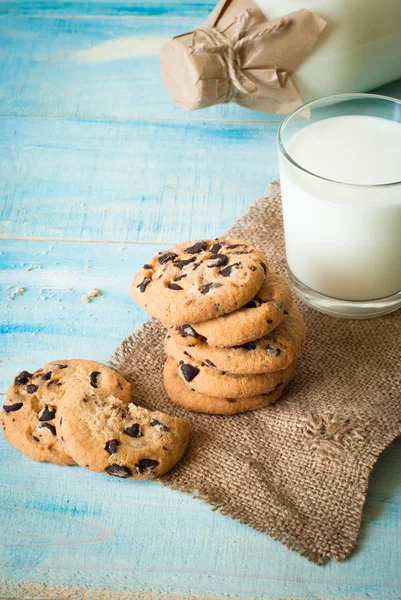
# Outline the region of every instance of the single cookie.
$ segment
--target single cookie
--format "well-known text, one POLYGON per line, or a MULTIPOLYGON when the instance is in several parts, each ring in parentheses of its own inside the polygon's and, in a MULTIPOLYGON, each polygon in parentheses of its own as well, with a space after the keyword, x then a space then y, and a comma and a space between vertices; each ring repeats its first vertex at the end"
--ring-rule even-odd
POLYGON ((290 381, 294 374, 296 365, 295 361, 283 370, 252 375, 233 375, 219 370, 215 367, 208 364, 199 362, 192 358, 184 347, 174 343, 166 348, 168 355, 173 357, 179 366, 179 374, 189 387, 203 394, 219 398, 237 398, 255 396, 277 390, 290 381))
POLYGON ((282 394, 285 384, 278 389, 272 392, 252 397, 238 398, 217 398, 203 394, 189 388, 180 376, 178 370, 178 364, 172 357, 168 357, 164 367, 164 386, 167 394, 172 402, 176 405, 191 411, 211 414, 230 415, 260 409, 276 402, 282 394))
POLYGON ((169 333, 177 343, 187 346, 193 346, 202 341, 206 342, 209 346, 224 347, 236 346, 263 337, 272 331, 281 323, 291 307, 293 301, 291 291, 285 278, 269 268, 265 282, 254 298, 243 307, 231 313, 204 322, 187 324, 170 328, 169 333))
POLYGON ((167 325, 178 325, 191 322, 195 323, 216 317, 236 310, 252 299, 263 284, 267 270, 267 264, 264 255, 244 240, 212 240, 185 242, 165 252, 161 252, 140 270, 133 280, 130 289, 133 299, 147 312, 167 325))
POLYGON ((63 440, 65 450, 82 467, 99 472, 105 472, 112 476, 135 479, 149 479, 162 475, 172 468, 185 452, 189 440, 190 426, 187 421, 158 412, 153 412, 135 405, 131 402, 103 394, 101 390, 84 390, 80 385, 66 394, 60 404, 58 428, 63 440))
POLYGON ((77 383, 84 389, 102 389, 110 393, 115 393, 129 401, 131 397, 132 385, 123 378, 113 369, 97 362, 77 359, 78 360, 63 360, 51 362, 32 374, 27 371, 23 371, 16 376, 13 384, 9 387, 0 417, 5 437, 10 444, 27 456, 37 461, 50 462, 62 465, 71 465, 76 463, 64 448, 57 434, 57 420, 60 400, 68 389, 77 383))
POLYGON ((176 348, 185 349, 190 356, 199 362, 215 367, 221 371, 237 375, 248 375, 282 370, 289 366, 300 355, 305 339, 305 329, 302 316, 297 306, 294 303, 284 321, 272 332, 268 335, 256 340, 247 342, 239 346, 229 348, 211 347, 203 341, 192 347, 184 347, 177 344, 173 338, 166 339, 166 353, 174 356, 176 348))

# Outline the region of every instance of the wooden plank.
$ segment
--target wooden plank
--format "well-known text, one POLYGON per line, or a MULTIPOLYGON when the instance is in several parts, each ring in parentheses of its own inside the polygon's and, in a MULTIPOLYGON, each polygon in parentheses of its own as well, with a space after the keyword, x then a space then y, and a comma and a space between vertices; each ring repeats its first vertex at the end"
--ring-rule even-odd
POLYGON ((179 18, 188 17, 204 18, 204 15, 212 10, 216 3, 212 0, 198 0, 194 2, 190 0, 148 0, 144 2, 136 2, 132 0, 122 0, 114 3, 110 0, 68 0, 61 2, 50 2, 46 0, 13 0, 0 2, 0 15, 32 15, 44 17, 56 15, 61 16, 102 16, 119 17, 123 16, 152 17, 158 16, 179 18))
POLYGON ((247 110, 236 105, 220 105, 201 111, 189 112, 181 110, 173 101, 164 89, 159 72, 159 62, 158 53, 163 41, 177 34, 190 30, 199 23, 200 19, 127 18, 46 18, 14 17, 0 18, 0 115, 55 116, 92 118, 194 120, 202 121, 219 119, 242 120, 280 120, 277 116, 247 110))
POLYGON ((35 369, 53 359, 55 348, 59 358, 71 356, 105 361, 121 340, 144 321, 146 314, 130 299, 129 286, 134 273, 152 256, 167 245, 136 245, 32 242, 20 241, 16 242, 2 241, 0 245, 0 297, 1 309, 0 332, 1 337, 0 392, 4 394, 12 373, 25 369, 35 369), (95 286, 102 294, 87 304, 80 299, 95 286), (17 287, 25 289, 24 294, 11 298, 17 287))
POLYGON ((193 123, 87 121, 58 119, 4 118, 0 119, 0 141, 0 237, 93 239, 173 242, 202 237, 213 238, 220 234, 259 196, 263 195, 268 185, 278 174, 275 145, 277 124, 193 123))
MULTIPOLYGON (((78 468, 64 468, 32 462, 15 451, 0 437, 0 597, 11 597, 21 582, 32 598, 44 598, 40 591, 57 587, 65 592, 74 588, 100 592, 128 593, 141 590, 188 595, 269 598, 318 598, 397 600, 400 595, 399 581, 401 505, 401 440, 383 454, 372 476, 359 549, 349 560, 319 568, 265 536, 210 510, 208 506, 185 495, 165 489, 158 483, 116 481, 78 468)), ((166 246, 158 244, 121 244, 3 241, 0 245, 0 298, 2 309, 0 388, 3 392, 18 369, 38 367, 47 360, 71 356, 87 357, 105 361, 120 339, 140 324, 144 316, 129 298, 128 287, 132 274, 155 252, 166 246), (92 287, 100 287, 102 295, 89 304, 81 303, 80 296, 92 287), (13 300, 6 299, 18 284, 27 291, 13 300)))

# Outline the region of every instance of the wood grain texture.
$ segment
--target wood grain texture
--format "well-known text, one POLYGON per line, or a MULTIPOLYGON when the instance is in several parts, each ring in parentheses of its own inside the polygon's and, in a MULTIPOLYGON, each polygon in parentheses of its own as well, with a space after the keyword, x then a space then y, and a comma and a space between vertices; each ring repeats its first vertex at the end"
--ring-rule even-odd
POLYGON ((251 201, 264 194, 269 182, 277 177, 278 171, 275 144, 277 124, 262 127, 258 124, 142 121, 123 122, 7 117, 0 120, 0 178, 3 183, 0 193, 0 237, 36 237, 152 241, 172 242, 205 236, 212 238, 222 233, 246 208, 251 201))
MULTIPOLYGON (((106 361, 121 339, 140 325, 146 316, 129 298, 128 287, 133 273, 157 251, 183 239, 217 236, 227 228, 277 175, 275 138, 280 118, 227 105, 187 114, 178 109, 164 91, 159 77, 157 51, 162 40, 200 23, 215 4, 207 0, 148 0, 144 2, 97 0, 62 1, 0 1, 0 238, 0 378, 1 396, 19 369, 34 369, 52 359, 72 356, 106 361), (80 297, 96 286, 102 294, 86 305, 80 297), (27 291, 8 301, 18 285, 27 291)), ((207 505, 155 483, 118 481, 77 468, 64 468, 31 462, 0 439, 0 598, 60 598, 112 600, 180 600, 185 596, 311 600, 315 598, 400 600, 401 442, 394 443, 380 458, 372 476, 358 550, 349 560, 317 567, 263 535, 211 511, 207 505)), ((401 80, 382 88, 380 92, 401 98, 401 80)))
POLYGON ((114 3, 110 0, 72 0, 53 2, 45 0, 15 0, 7 1, 1 0, 0 5, 0 14, 36 16, 42 17, 50 15, 82 16, 131 17, 152 17, 163 16, 178 19, 193 17, 201 18, 215 6, 215 2, 208 0, 193 1, 189 0, 148 0, 144 2, 137 2, 133 0, 122 0, 114 3))

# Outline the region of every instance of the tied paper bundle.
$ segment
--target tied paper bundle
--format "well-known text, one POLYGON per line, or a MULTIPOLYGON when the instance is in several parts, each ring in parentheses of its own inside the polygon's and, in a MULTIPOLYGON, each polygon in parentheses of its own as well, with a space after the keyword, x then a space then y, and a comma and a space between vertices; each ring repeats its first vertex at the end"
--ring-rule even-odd
POLYGON ((302 104, 302 100, 290 77, 305 59, 315 44, 326 25, 325 21, 310 11, 303 9, 271 21, 267 19, 252 0, 221 0, 203 25, 190 32, 175 37, 163 45, 160 54, 161 75, 166 89, 182 109, 193 110, 231 101, 250 109, 272 113, 287 114, 302 104))

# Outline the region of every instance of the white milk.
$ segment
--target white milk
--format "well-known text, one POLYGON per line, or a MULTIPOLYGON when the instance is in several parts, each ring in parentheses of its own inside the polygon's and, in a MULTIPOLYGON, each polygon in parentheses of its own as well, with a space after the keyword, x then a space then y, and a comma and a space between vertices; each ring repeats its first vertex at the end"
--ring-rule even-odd
POLYGON ((391 186, 369 187, 401 181, 401 124, 381 118, 368 116, 340 116, 319 121, 305 127, 295 134, 287 143, 287 153, 301 167, 331 181, 320 179, 302 171, 280 155, 280 168, 287 261, 290 269, 299 280, 314 290, 331 297, 347 300, 371 300, 393 295, 401 290, 401 184, 391 186))
POLYGON ((326 20, 328 24, 317 44, 305 61, 291 78, 294 82, 304 102, 334 94, 365 91, 401 77, 401 0, 255 0, 269 20, 303 8, 310 10, 326 20))

